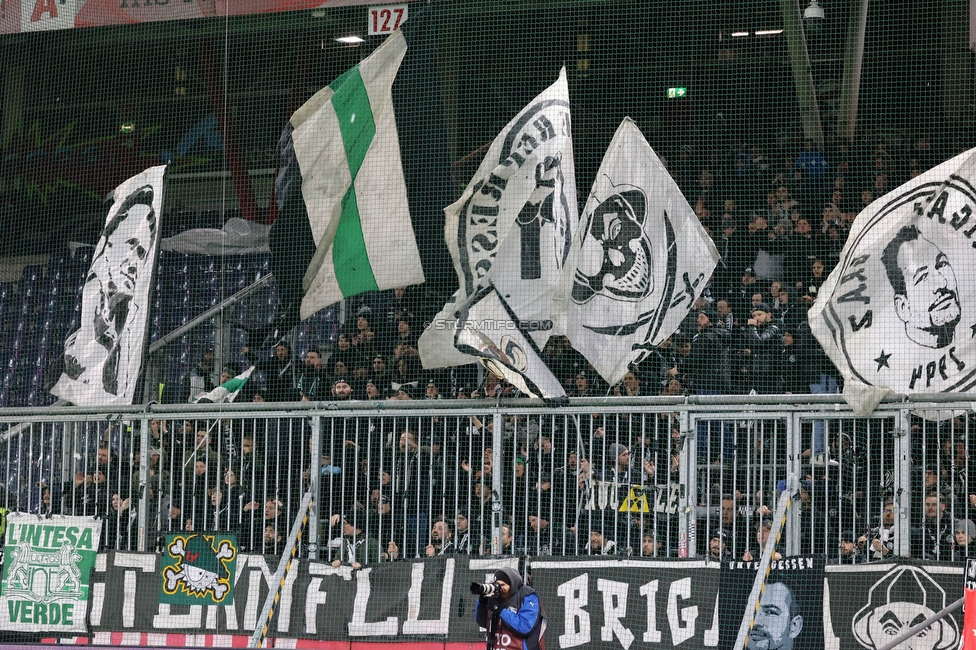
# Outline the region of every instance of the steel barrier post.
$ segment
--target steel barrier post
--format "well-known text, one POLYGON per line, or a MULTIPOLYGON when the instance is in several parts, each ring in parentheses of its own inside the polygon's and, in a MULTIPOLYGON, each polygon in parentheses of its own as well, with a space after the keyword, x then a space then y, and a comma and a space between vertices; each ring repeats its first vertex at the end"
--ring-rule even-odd
POLYGON ((139 482, 138 528, 137 547, 138 551, 143 552, 147 551, 148 535, 147 525, 148 521, 148 511, 150 502, 149 487, 149 467, 151 460, 149 439, 150 435, 150 426, 148 414, 140 420, 140 437, 139 441, 140 449, 139 482))
MULTIPOLYGON (((61 447, 60 480, 60 485, 64 485, 73 479, 73 470, 72 466, 73 452, 72 445, 74 422, 64 422, 62 427, 60 439, 61 447)), ((64 500, 65 496, 63 493, 60 499, 64 500)), ((11 443, 8 441, 8 448, 11 443)))
POLYGON ((696 557, 697 551, 696 531, 697 525, 696 511, 697 499, 697 445, 695 431, 697 424, 696 420, 685 407, 679 411, 679 429, 681 441, 681 458, 679 466, 679 482, 682 487, 679 499, 679 511, 678 532, 679 536, 678 551, 678 557, 696 557))
POLYGON ((786 555, 799 555, 801 534, 800 523, 799 490, 799 479, 801 472, 802 447, 800 414, 795 412, 786 414, 787 436, 787 469, 786 490, 791 494, 793 507, 788 508, 786 523, 786 555))
POLYGON ((319 558, 318 551, 318 545, 320 506, 321 455, 321 447, 322 417, 317 415, 311 418, 311 435, 309 477, 309 491, 312 496, 310 511, 308 538, 308 553, 309 559, 317 560, 319 558))
POLYGON ((492 439, 493 457, 491 514, 492 538, 491 546, 493 555, 498 555, 502 552, 501 532, 503 495, 502 482, 502 476, 505 459, 503 457, 503 420, 500 408, 496 405, 492 415, 493 421, 493 435, 492 439))
POLYGON ((895 417, 895 428, 893 432, 895 439, 895 452, 894 456, 895 470, 893 480, 894 500, 896 511, 894 550, 896 555, 909 556, 911 552, 910 538, 911 504, 912 487, 911 482, 911 413, 909 409, 905 408, 899 410, 895 417))

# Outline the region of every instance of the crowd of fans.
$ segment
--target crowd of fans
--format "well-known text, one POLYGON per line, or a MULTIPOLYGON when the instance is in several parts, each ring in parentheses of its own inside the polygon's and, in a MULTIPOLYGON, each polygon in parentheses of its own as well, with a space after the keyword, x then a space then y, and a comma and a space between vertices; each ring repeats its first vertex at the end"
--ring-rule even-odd
MULTIPOLYGON (((805 315, 837 261, 856 215, 875 199, 941 161, 927 137, 919 137, 900 152, 889 151, 887 145, 866 146, 830 138, 823 149, 808 140, 799 152, 770 156, 761 147, 744 145, 699 156, 687 145, 668 157, 667 167, 721 254, 719 264, 694 308, 677 332, 645 359, 621 385, 610 388, 563 336, 552 337, 544 352, 549 365, 571 396, 838 392, 842 382, 810 332, 805 315)), ((435 372, 422 371, 416 339, 444 302, 425 295, 422 286, 364 295, 348 302, 345 321, 335 343, 309 349, 302 359, 294 359, 286 343, 275 348, 272 359, 257 363, 268 379, 260 399, 275 401, 336 399, 415 399, 433 391, 441 398, 493 396, 483 384, 484 374, 472 367, 435 372)), ((192 399, 216 380, 213 367, 202 367, 187 395, 192 399)), ((227 371, 234 374, 254 360, 246 355, 227 371)))
MULTIPOLYGON (((784 430, 778 423, 760 431, 732 421, 698 422, 698 537, 689 541, 678 534, 677 499, 683 440, 673 413, 597 416, 582 425, 556 415, 504 417, 505 469, 492 464, 492 418, 456 415, 395 420, 363 416, 342 419, 341 431, 322 438, 318 503, 322 553, 335 563, 352 565, 444 554, 616 554, 682 557, 690 543, 711 559, 757 559, 772 527, 779 480, 785 478, 784 430), (489 528, 496 499, 502 507, 501 547, 493 546, 489 528), (493 473, 502 472, 502 493, 493 493, 493 473)), ((686 146, 669 159, 669 169, 723 257, 702 295, 677 332, 611 387, 562 336, 552 336, 542 356, 571 396, 614 396, 824 393, 840 391, 841 379, 810 333, 805 314, 836 262, 856 214, 874 199, 938 162, 926 138, 919 138, 903 156, 892 156, 882 144, 869 150, 837 141, 822 151, 809 141, 798 155, 772 160, 758 146, 700 159, 686 146)), ((283 421, 264 419, 182 423, 154 421, 150 457, 144 469, 137 454, 122 459, 105 443, 68 486, 45 486, 39 509, 103 516, 106 548, 133 548, 140 471, 147 471, 153 532, 225 529, 239 534, 244 551, 279 553, 303 491, 312 483, 306 470, 299 481, 287 465, 310 467, 311 431, 299 417, 283 421)), ((258 369, 239 399, 259 401, 430 400, 519 397, 516 389, 474 365, 424 372, 419 359, 418 336, 442 304, 426 297, 421 286, 367 294, 345 303, 346 318, 334 343, 309 347, 299 359, 283 340, 269 350, 242 349, 239 359, 218 371, 208 351, 186 379, 183 394, 191 401, 253 364, 258 369)), ((895 552, 897 501, 879 464, 894 464, 889 431, 860 431, 851 423, 808 422, 803 430, 805 475, 800 486, 800 548, 845 562, 882 560, 895 552)), ((976 504, 976 476, 966 442, 957 435, 971 424, 964 420, 913 437, 913 480, 920 488, 911 505, 910 543, 913 556, 941 561, 967 558, 976 528, 969 514, 976 504)))
MULTIPOLYGON (((783 423, 774 420, 762 428, 745 422, 719 421, 696 453, 697 538, 679 535, 682 455, 685 451, 678 418, 673 412, 596 414, 578 419, 554 413, 502 416, 503 463, 496 465, 493 450, 493 417, 444 411, 442 415, 384 416, 374 413, 331 418, 318 441, 319 463, 311 463, 315 447, 311 424, 305 417, 170 421, 151 420, 149 462, 142 463, 139 452, 117 455, 107 441, 62 486, 43 483, 39 499, 26 508, 41 515, 61 513, 101 517, 104 522, 102 548, 132 550, 137 548, 142 494, 146 496, 149 547, 161 551, 164 534, 189 530, 234 532, 243 552, 280 554, 304 493, 315 485, 307 468, 317 467, 318 557, 358 568, 375 562, 441 555, 618 555, 680 558, 693 550, 713 560, 756 560, 762 552, 787 475, 783 423), (501 514, 501 546, 492 538, 492 513, 498 506, 501 514)), ((914 424, 908 527, 898 527, 901 509, 891 476, 897 462, 891 430, 883 422, 841 421, 828 426, 823 458, 804 450, 795 505, 797 527, 784 537, 778 551, 823 554, 835 562, 883 561, 906 547, 914 558, 951 562, 969 557, 976 532, 976 470, 964 435, 975 422, 962 416, 935 424, 918 418, 914 424)), ((801 432, 804 446, 814 441, 812 423, 801 432)))

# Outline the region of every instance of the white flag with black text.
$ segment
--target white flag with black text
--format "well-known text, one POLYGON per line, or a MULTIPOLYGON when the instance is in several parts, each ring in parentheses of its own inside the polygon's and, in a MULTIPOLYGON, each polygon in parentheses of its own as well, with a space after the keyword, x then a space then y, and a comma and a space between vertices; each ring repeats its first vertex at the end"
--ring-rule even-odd
POLYGON ((65 342, 63 375, 51 390, 52 394, 81 406, 127 405, 132 403, 142 365, 148 325, 149 296, 153 281, 160 240, 160 218, 162 214, 165 165, 148 169, 122 183, 114 192, 114 202, 108 213, 105 226, 96 246, 82 293, 81 325, 65 342))
MULTIPOLYGON (((562 307, 556 293, 578 219, 568 86, 564 68, 557 81, 526 106, 497 136, 468 187, 458 201, 445 209, 446 220, 445 235, 459 278, 460 288, 419 339, 419 351, 425 369, 467 364, 476 360, 469 346, 463 351, 455 346, 455 331, 464 326, 458 318, 459 312, 481 288, 492 284, 517 320, 525 325, 523 331, 541 350, 553 330, 553 310, 562 307)), ((509 318, 505 313, 497 313, 499 321, 509 318)))
POLYGON ((632 120, 625 118, 612 139, 597 175, 578 227, 571 263, 575 265, 566 315, 565 332, 575 348, 583 354, 603 378, 613 385, 623 379, 629 364, 637 361, 676 330, 702 292, 717 263, 719 253, 670 175, 632 120))
POLYGON ((455 336, 455 346, 459 351, 477 357, 493 374, 506 380, 527 396, 554 399, 566 397, 565 390, 542 359, 540 350, 529 333, 532 329, 531 324, 522 322, 491 284, 477 292, 460 311, 455 336))
POLYGON ((959 155, 922 174, 871 203, 856 217, 839 261, 819 292, 807 316, 814 335, 845 379, 845 396, 858 411, 871 410, 886 388, 899 393, 969 392, 976 384, 976 285, 966 280, 976 277, 976 188, 976 148, 959 155), (873 403, 864 405, 870 395, 877 396, 873 403))

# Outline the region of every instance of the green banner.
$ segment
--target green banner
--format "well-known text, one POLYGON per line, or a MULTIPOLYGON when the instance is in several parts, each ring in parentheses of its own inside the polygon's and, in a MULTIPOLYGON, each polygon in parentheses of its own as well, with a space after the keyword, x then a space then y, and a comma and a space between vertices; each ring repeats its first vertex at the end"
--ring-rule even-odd
POLYGON ((87 633, 86 615, 89 596, 89 583, 99 544, 101 521, 83 517, 55 516, 48 519, 41 519, 33 515, 9 513, 6 520, 6 543, 4 549, 4 567, 0 592, 0 629, 13 631, 66 633, 71 632, 87 633))
POLYGON ((222 533, 178 533, 167 535, 165 550, 162 558, 159 602, 184 605, 233 605, 233 578, 235 574, 238 546, 235 536, 222 533))

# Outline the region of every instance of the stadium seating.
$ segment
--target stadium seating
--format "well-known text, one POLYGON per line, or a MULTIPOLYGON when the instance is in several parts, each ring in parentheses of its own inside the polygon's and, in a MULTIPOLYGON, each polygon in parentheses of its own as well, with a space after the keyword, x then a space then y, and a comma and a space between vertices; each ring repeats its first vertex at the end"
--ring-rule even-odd
MULTIPOLYGON (((80 247, 72 253, 64 251, 51 255, 47 264, 26 266, 18 282, 0 284, 0 329, 5 335, 0 338, 0 407, 44 406, 56 400, 48 391, 57 378, 51 375, 53 368, 60 369, 59 359, 65 338, 79 327, 81 320, 81 295, 93 252, 91 247, 80 247)), ((153 341, 187 323, 195 316, 271 272, 269 255, 196 256, 165 251, 160 254, 155 283, 150 295, 149 342, 153 341)), ((184 401, 183 382, 202 350, 213 346, 216 341, 213 322, 195 329, 191 334, 171 343, 163 354, 167 401, 184 401)), ((250 299, 236 305, 225 314, 228 323, 257 327, 271 322, 277 309, 277 294, 273 285, 255 293, 250 299)), ((303 348, 335 339, 332 312, 311 318, 301 329, 303 348)), ((228 362, 239 367, 244 361, 239 351, 247 342, 246 331, 232 326, 229 331, 228 362)), ((181 223, 199 225, 204 221, 217 228, 223 223, 218 212, 206 211, 202 213, 177 213, 171 217, 181 223)))

